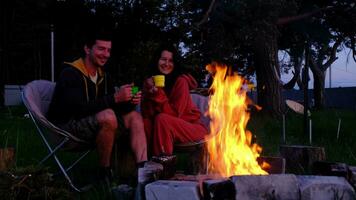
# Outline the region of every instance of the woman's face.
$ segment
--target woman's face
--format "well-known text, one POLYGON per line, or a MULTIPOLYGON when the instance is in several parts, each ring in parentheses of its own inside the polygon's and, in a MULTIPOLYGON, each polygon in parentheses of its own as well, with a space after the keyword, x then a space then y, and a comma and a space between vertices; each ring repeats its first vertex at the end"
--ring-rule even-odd
POLYGON ((166 75, 171 73, 172 72, 174 68, 173 57, 173 53, 166 50, 164 50, 163 52, 162 50, 161 56, 158 62, 158 68, 161 73, 166 75))

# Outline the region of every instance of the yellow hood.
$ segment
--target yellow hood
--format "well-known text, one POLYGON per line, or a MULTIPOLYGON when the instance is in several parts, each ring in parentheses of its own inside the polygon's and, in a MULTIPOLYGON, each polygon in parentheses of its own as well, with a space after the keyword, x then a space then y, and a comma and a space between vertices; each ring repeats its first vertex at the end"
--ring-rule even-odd
MULTIPOLYGON (((89 77, 88 71, 87 70, 84 64, 84 60, 81 58, 78 59, 73 62, 65 62, 63 63, 68 64, 81 71, 83 75, 86 75, 84 76, 89 77)), ((99 76, 103 76, 103 72, 101 68, 98 68, 98 70, 99 76)))

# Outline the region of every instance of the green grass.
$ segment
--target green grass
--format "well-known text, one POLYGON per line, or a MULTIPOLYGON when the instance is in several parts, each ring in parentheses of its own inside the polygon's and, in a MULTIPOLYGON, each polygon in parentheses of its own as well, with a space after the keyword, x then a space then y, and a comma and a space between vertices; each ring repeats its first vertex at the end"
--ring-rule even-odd
MULTIPOLYGON (((326 152, 327 161, 334 162, 341 162, 350 165, 356 165, 356 112, 352 111, 331 109, 329 110, 312 112, 313 136, 313 145, 324 147, 326 152), (339 119, 341 119, 341 126, 339 134, 339 139, 336 137, 339 119)), ((38 134, 36 133, 35 126, 29 118, 23 117, 27 112, 22 105, 17 107, 10 107, 0 108, 0 148, 7 147, 14 147, 16 151, 16 158, 15 169, 37 164, 47 152, 38 134)), ((263 148, 262 155, 269 156, 278 156, 281 142, 281 134, 282 124, 280 120, 253 115, 249 121, 248 128, 256 137, 257 143, 263 148)), ((301 145, 309 145, 308 135, 305 135, 303 131, 303 116, 289 111, 286 117, 286 144, 301 145)), ((73 171, 74 176, 80 177, 85 182, 93 174, 97 166, 97 156, 94 151, 73 171)), ((76 196, 77 199, 109 199, 112 197, 107 185, 99 185, 88 192, 76 196)), ((182 169, 186 163, 186 159, 183 155, 178 155, 178 170, 182 169)), ((57 168, 52 161, 45 162, 45 166, 49 167, 50 171, 56 172, 57 168)), ((62 154, 68 161, 75 156, 73 153, 64 153, 62 154)))
MULTIPOLYGON (((41 161, 48 152, 43 143, 31 119, 30 119, 24 115, 27 114, 26 108, 22 106, 10 107, 0 108, 0 148, 4 148, 13 147, 15 150, 15 162, 12 171, 21 171, 36 168, 37 164, 41 161)), ((96 152, 92 152, 76 167, 72 169, 71 176, 75 177, 79 182, 79 184, 87 184, 95 178, 97 163, 97 156, 96 152)), ((108 190, 108 186, 99 183, 89 191, 81 194, 74 193, 75 199, 111 199, 111 194, 108 190)), ((60 152, 59 156, 63 159, 65 166, 69 166, 72 160, 79 155, 78 153, 68 152, 60 152)), ((42 166, 48 168, 51 173, 56 174, 60 172, 57 166, 51 158, 42 166)), ((55 185, 64 185, 69 189, 62 176, 57 176, 55 185)))
MULTIPOLYGON (((341 162, 350 165, 356 165, 356 138, 356 111, 329 109, 322 111, 312 111, 312 146, 325 147, 327 161, 334 162, 341 162), (341 123, 338 140, 337 137, 339 119, 341 119, 341 123)), ((271 119, 266 117, 254 116, 256 117, 252 117, 248 125, 248 129, 257 136, 257 142, 263 149, 262 155, 271 156, 275 156, 279 155, 279 146, 282 142, 282 120, 271 119)), ((293 112, 289 111, 286 116, 286 145, 310 145, 309 140, 309 135, 304 133, 304 116, 293 112)))

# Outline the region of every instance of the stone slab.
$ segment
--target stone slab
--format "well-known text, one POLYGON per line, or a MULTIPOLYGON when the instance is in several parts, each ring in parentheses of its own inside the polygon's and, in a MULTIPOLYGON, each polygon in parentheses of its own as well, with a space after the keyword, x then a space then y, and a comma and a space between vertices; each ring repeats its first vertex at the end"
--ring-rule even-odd
POLYGON ((270 175, 252 175, 232 176, 231 179, 235 186, 236 192, 236 199, 251 200, 268 200, 272 199, 277 200, 299 200, 300 198, 298 183, 297 177, 292 174, 274 174, 270 175))
POLYGON ((201 196, 199 190, 199 186, 198 182, 188 181, 177 181, 161 180, 148 184, 147 184, 145 188, 146 200, 201 200, 201 196))
POLYGON ((341 177, 331 176, 297 176, 298 181, 301 194, 301 200, 355 200, 356 198, 355 192, 351 185, 347 182, 345 178, 341 177))

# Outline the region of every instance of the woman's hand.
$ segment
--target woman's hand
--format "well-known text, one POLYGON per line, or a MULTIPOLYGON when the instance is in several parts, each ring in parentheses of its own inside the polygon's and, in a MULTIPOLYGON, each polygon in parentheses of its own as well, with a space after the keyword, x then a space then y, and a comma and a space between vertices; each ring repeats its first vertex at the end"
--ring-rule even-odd
POLYGON ((157 88, 154 84, 153 78, 151 77, 149 78, 147 78, 144 82, 144 84, 143 89, 144 93, 154 94, 158 89, 157 88))

